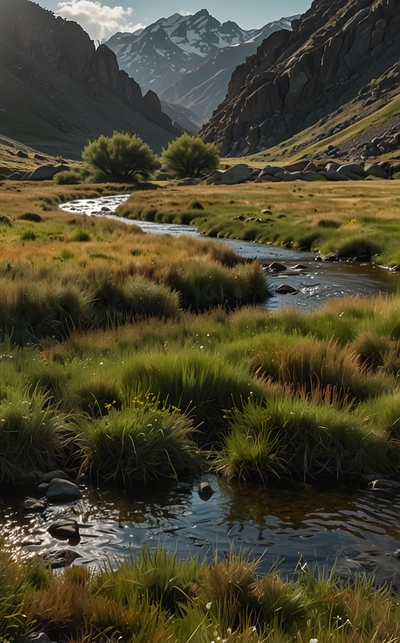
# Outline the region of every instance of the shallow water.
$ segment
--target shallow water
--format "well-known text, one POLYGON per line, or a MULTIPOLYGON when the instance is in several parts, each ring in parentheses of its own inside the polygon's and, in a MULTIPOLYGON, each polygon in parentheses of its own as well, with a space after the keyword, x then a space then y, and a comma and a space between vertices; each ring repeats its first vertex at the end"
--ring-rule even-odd
POLYGON ((135 555, 146 542, 152 551, 159 543, 182 558, 198 554, 211 558, 217 549, 221 557, 231 548, 261 559, 259 572, 267 572, 278 560, 281 573, 291 576, 299 572, 299 563, 331 568, 335 563, 337 571, 342 574, 362 570, 370 572, 376 569, 376 583, 393 582, 400 588, 400 562, 393 554, 400 546, 400 496, 395 489, 375 490, 355 488, 325 489, 304 484, 289 487, 228 483, 211 475, 206 477, 215 492, 209 499, 202 499, 197 491, 200 478, 181 485, 161 483, 147 491, 141 489, 117 490, 82 486, 83 499, 75 504, 50 506, 43 515, 24 513, 21 508, 24 496, 17 493, 0 503, 1 529, 11 537, 15 547, 29 556, 53 548, 71 548, 81 555, 74 564, 104 565, 107 561, 115 565, 127 555, 135 555), (54 539, 47 531, 48 526, 61 516, 75 518, 80 524, 81 541, 73 545, 54 539))
MULTIPOLYGON (((17 490, 0 498, 0 529, 10 538, 16 549, 28 556, 54 548, 71 548, 81 555, 74 564, 102 565, 107 561, 114 565, 127 555, 135 555, 145 542, 152 549, 161 544, 182 558, 197 554, 211 558, 216 550, 223 556, 232 547, 261 559, 259 572, 266 572, 279 561, 278 569, 287 575, 298 574, 301 565, 336 566, 339 573, 345 574, 359 570, 376 571, 376 583, 392 582, 400 590, 400 561, 393 553, 400 548, 400 496, 398 488, 368 490, 367 481, 362 487, 352 486, 331 489, 303 484, 288 487, 227 483, 210 475, 206 477, 216 492, 207 500, 201 498, 197 491, 200 478, 180 485, 160 483, 147 490, 134 487, 130 490, 103 488, 81 485, 84 499, 74 504, 49 506, 43 514, 25 513, 22 504, 26 494, 17 490), (70 543, 54 539, 47 531, 49 525, 60 517, 74 517, 80 524, 80 543, 70 543)), ((370 265, 316 262, 314 255, 241 241, 225 241, 246 258, 258 258, 265 264, 278 260, 288 267, 284 273, 269 273, 268 278, 272 292, 281 283, 289 283, 299 289, 296 295, 275 295, 266 302, 266 308, 277 309, 291 304, 309 311, 330 298, 353 294, 367 295, 373 292, 391 292, 397 288, 398 276, 370 265), (301 270, 292 269, 298 262, 306 267, 301 270)), ((68 204, 64 204, 63 209, 92 216, 112 216, 112 210, 127 197, 123 196, 68 204)), ((195 229, 187 226, 164 225, 129 221, 150 232, 156 228, 161 234, 186 234, 200 236, 195 229)))
MULTIPOLYGON (((272 310, 293 306, 305 311, 310 311, 317 308, 330 299, 354 295, 364 296, 380 292, 387 293, 394 293, 400 285, 400 275, 389 270, 368 263, 364 264, 357 262, 326 262, 316 261, 316 254, 303 252, 238 240, 217 239, 221 242, 226 243, 246 259, 258 259, 265 265, 275 262, 280 262, 288 268, 283 272, 270 272, 266 269, 268 282, 272 296, 264 304, 265 308, 272 310), (288 284, 297 290, 295 294, 281 295, 275 291, 280 284, 288 284), (293 269, 298 264, 303 265, 304 269, 293 269)), ((116 208, 127 199, 129 195, 117 195, 98 199, 73 201, 60 206, 64 211, 91 216, 103 216, 139 226, 146 232, 161 234, 170 234, 174 236, 186 235, 199 238, 205 238, 193 226, 172 224, 164 224, 134 220, 121 219, 112 214, 116 208)))

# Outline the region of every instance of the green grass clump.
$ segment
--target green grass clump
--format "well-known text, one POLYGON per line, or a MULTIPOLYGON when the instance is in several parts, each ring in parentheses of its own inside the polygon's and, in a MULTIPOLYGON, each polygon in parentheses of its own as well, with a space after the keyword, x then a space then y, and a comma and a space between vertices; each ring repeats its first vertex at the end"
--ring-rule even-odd
POLYGON ((388 388, 395 387, 395 380, 381 372, 367 374, 365 361, 360 364, 360 359, 354 351, 351 346, 341 347, 337 342, 325 339, 324 341, 309 337, 293 336, 289 339, 281 335, 281 343, 277 345, 266 343, 266 349, 258 352, 253 358, 251 364, 252 371, 263 376, 288 387, 295 392, 311 393, 316 389, 331 392, 337 403, 341 400, 346 403, 362 400, 370 396, 378 395, 388 388))
POLYGON ((53 575, 47 587, 36 590, 27 611, 28 624, 35 619, 53 639, 61 640, 63 636, 76 641, 79 634, 89 640, 114 641, 121 637, 128 641, 186 643, 191 640, 197 643, 219 639, 232 643, 255 643, 260 640, 284 643, 293 640, 308 642, 315 638, 322 640, 326 637, 335 643, 370 643, 374 641, 397 641, 400 613, 397 597, 390 587, 374 590, 373 580, 360 575, 348 580, 339 578, 334 571, 328 574, 321 570, 307 570, 296 580, 284 580, 275 572, 258 575, 259 561, 250 561, 249 557, 229 552, 224 560, 216 559, 207 565, 197 559, 182 561, 158 548, 153 554, 145 547, 138 559, 127 560, 116 570, 107 569, 95 574, 78 567, 69 569, 62 575, 53 575))
POLYGON ((2 537, 0 540, 0 640, 3 643, 10 643, 23 634, 26 629, 26 621, 25 608, 27 603, 28 595, 27 589, 25 584, 24 571, 23 567, 16 561, 12 557, 10 551, 6 547, 6 543, 2 537))
POLYGON ((170 553, 159 547, 152 553, 145 545, 136 559, 126 560, 118 569, 105 572, 96 582, 98 594, 112 601, 130 604, 136 595, 149 600, 151 604, 158 605, 172 613, 178 613, 181 606, 189 604, 193 594, 194 583, 198 582, 201 575, 204 571, 206 565, 197 558, 189 558, 185 560, 179 560, 177 554, 170 553))
POLYGON ((348 258, 362 256, 369 260, 375 255, 380 255, 382 252, 382 245, 378 243, 375 238, 365 235, 349 235, 337 244, 337 253, 339 257, 348 258))
POLYGON ((29 478, 33 471, 49 471, 61 466, 63 462, 64 448, 68 434, 67 418, 51 402, 50 396, 37 388, 32 390, 16 387, 7 389, 4 397, 0 402, 0 481, 13 482, 25 477, 29 478))
POLYGON ((347 473, 369 473, 375 471, 389 471, 391 467, 388 439, 384 431, 373 431, 358 411, 341 410, 324 403, 317 404, 307 399, 293 399, 288 396, 271 398, 264 405, 249 401, 243 409, 234 409, 230 415, 230 430, 225 437, 223 448, 216 456, 216 467, 223 477, 265 481, 272 477, 300 477, 304 479, 316 476, 334 476, 338 478, 347 473))
POLYGON ((240 406, 241 402, 251 397, 259 400, 263 393, 263 387, 255 377, 251 377, 245 368, 240 364, 233 365, 222 359, 204 352, 201 344, 190 349, 182 350, 175 354, 152 353, 139 356, 126 367, 121 378, 125 399, 133 398, 136 390, 149 391, 163 401, 190 413, 197 425, 201 425, 201 432, 207 441, 216 435, 225 422, 225 410, 235 404, 240 406))
POLYGON ((171 276, 169 280, 172 286, 181 293, 182 306, 186 309, 196 312, 201 312, 213 306, 221 305, 230 308, 236 307, 239 303, 244 304, 260 302, 267 297, 268 289, 262 270, 261 264, 255 263, 248 265, 239 265, 229 270, 217 264, 204 265, 203 261, 193 261, 181 272, 171 276))
POLYGON ((82 420, 78 441, 85 456, 81 468, 88 472, 90 476, 105 480, 111 480, 129 484, 136 480, 144 482, 162 477, 174 477, 183 472, 192 472, 198 470, 200 464, 199 453, 192 439, 193 425, 190 419, 178 409, 160 405, 157 399, 146 395, 136 397, 120 410, 113 408, 113 401, 108 404, 109 413, 104 417, 82 420))

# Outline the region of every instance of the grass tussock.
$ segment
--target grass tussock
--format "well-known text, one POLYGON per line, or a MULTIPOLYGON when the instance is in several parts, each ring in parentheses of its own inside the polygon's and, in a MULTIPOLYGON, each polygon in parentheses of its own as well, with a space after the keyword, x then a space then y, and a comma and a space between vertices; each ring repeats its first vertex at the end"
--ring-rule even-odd
POLYGON ((178 474, 197 471, 200 464, 200 454, 193 440, 193 425, 190 419, 176 407, 168 408, 159 404, 158 399, 148 395, 141 396, 137 395, 125 406, 120 411, 114 408, 114 400, 106 405, 109 412, 102 417, 82 420, 78 441, 84 455, 82 467, 92 477, 108 481, 122 482, 128 485, 135 481, 145 482, 163 477, 178 477, 178 474))
POLYGON ((338 409, 328 403, 317 403, 306 398, 295 399, 287 395, 273 398, 261 405, 250 401, 242 410, 234 409, 231 415, 230 428, 221 451, 216 454, 216 465, 219 472, 228 479, 235 478, 246 480, 267 480, 274 477, 333 477, 340 478, 343 474, 368 473, 378 470, 382 472, 391 470, 391 461, 387 436, 384 430, 372 429, 358 410, 338 409))
POLYGON ((22 388, 16 387, 5 390, 3 398, 0 402, 0 481, 13 481, 30 475, 36 470, 42 471, 51 470, 63 464, 63 456, 69 435, 67 418, 58 408, 50 403, 50 396, 36 387, 30 391, 28 387, 22 388))
POLYGON ((360 575, 348 580, 338 577, 333 569, 329 574, 320 569, 306 570, 293 580, 282 578, 276 570, 259 575, 259 561, 251 561, 247 555, 229 553, 222 561, 216 557, 210 564, 198 558, 182 560, 158 547, 153 553, 145 546, 136 558, 128 559, 117 569, 108 568, 95 572, 83 567, 72 567, 59 574, 53 573, 39 561, 24 563, 12 559, 3 547, 0 559, 0 638, 10 643, 29 631, 44 631, 51 639, 61 641, 99 641, 103 643, 120 640, 184 643, 215 640, 252 643, 260 640, 282 643, 292 640, 308 642, 313 639, 358 643, 399 640, 400 612, 398 598, 388 585, 375 590, 373 579, 360 575))
POLYGON ((166 354, 149 354, 139 357, 127 366, 122 376, 122 384, 125 398, 130 399, 136 390, 147 390, 161 399, 191 414, 199 428, 206 442, 210 442, 224 423, 225 410, 241 403, 251 397, 259 400, 262 396, 262 387, 260 382, 249 374, 239 363, 235 365, 206 352, 203 345, 197 345, 192 349, 181 350, 176 356, 173 352, 166 354))

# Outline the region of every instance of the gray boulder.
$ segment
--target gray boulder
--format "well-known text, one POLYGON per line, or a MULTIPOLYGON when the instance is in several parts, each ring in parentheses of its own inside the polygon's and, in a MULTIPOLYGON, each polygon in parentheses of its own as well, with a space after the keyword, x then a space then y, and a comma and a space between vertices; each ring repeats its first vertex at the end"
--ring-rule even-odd
MULTIPOLYGON (((288 172, 285 170, 281 170, 274 175, 275 177, 282 181, 292 181, 294 180, 294 176, 293 176, 295 173, 288 172)), ((296 173, 298 174, 300 174, 301 173, 296 173)))
POLYGON ((206 481, 199 483, 198 491, 200 495, 205 496, 211 496, 214 492, 212 488, 210 483, 206 481))
POLYGON ((339 173, 347 175, 348 177, 354 180, 364 179, 366 175, 363 165, 355 163, 342 164, 336 171, 339 173))
POLYGON ((82 498, 82 494, 77 485, 67 480, 62 479, 58 478, 54 478, 50 482, 46 492, 46 496, 49 501, 58 502, 68 502, 78 500, 82 498))
POLYGON ((56 549, 51 549, 39 555, 45 562, 48 565, 53 569, 67 567, 71 565, 77 558, 81 558, 82 556, 76 552, 72 550, 68 549, 62 549, 54 548, 56 549))
POLYGON ((286 270, 287 268, 285 265, 278 262, 273 262, 267 266, 270 271, 277 272, 281 272, 286 270))
POLYGON ((383 168, 377 164, 366 164, 365 167, 365 172, 366 176, 373 176, 377 178, 387 179, 389 175, 389 173, 383 168))
POLYGON ((346 174, 345 174, 341 172, 335 171, 321 171, 319 174, 327 179, 327 180, 332 181, 348 181, 352 179, 346 174))
POLYGON ((36 633, 31 633, 27 635, 23 638, 21 643, 52 643, 52 641, 49 637, 45 632, 34 632, 36 633))
POLYGON ((275 166, 271 166, 267 165, 269 166, 264 167, 259 174, 259 177, 272 176, 274 176, 279 172, 285 171, 283 167, 275 166))
POLYGON ((69 169, 68 165, 61 164, 55 166, 49 165, 45 165, 41 166, 30 172, 24 174, 21 180, 30 180, 34 181, 45 180, 50 180, 58 173, 69 169))
POLYGON ((238 164, 221 173, 221 183, 230 185, 231 184, 237 184, 242 183, 251 179, 251 175, 247 164, 238 164))
POLYGON ((41 481, 43 483, 49 483, 55 478, 63 479, 67 479, 68 477, 66 473, 64 471, 60 470, 54 470, 43 475, 41 481))

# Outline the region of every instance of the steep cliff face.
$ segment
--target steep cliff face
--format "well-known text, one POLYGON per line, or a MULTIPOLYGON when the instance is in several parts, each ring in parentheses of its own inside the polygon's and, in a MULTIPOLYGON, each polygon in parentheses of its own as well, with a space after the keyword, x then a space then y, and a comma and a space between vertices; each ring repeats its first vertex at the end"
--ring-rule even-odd
POLYGON ((87 33, 77 24, 55 16, 50 12, 27 0, 1 0, 0 8, 0 131, 14 138, 18 138, 18 130, 35 131, 26 142, 31 143, 41 138, 57 137, 57 130, 61 136, 94 137, 101 133, 110 134, 115 129, 137 133, 145 139, 154 149, 158 150, 179 134, 168 117, 161 111, 160 102, 150 94, 144 97, 138 84, 126 72, 119 69, 115 54, 103 44, 97 50, 87 33))
POLYGON ((292 24, 292 32, 283 30, 273 34, 262 43, 257 52, 233 73, 226 98, 200 132, 205 141, 218 143, 223 155, 242 155, 267 149, 314 124, 353 99, 374 79, 382 78, 400 59, 400 3, 396 0, 314 0, 310 10, 292 24))

